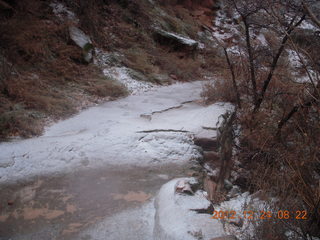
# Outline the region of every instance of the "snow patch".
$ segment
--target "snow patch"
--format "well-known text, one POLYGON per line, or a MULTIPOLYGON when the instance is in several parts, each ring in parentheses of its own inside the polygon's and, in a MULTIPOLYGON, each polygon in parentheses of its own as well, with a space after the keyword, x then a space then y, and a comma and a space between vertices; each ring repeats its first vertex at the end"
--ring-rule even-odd
POLYGON ((125 56, 119 53, 115 52, 113 52, 109 53, 102 50, 103 49, 95 48, 95 52, 94 54, 95 56, 93 62, 96 65, 100 67, 108 67, 112 66, 117 65, 120 60, 120 59, 124 57, 125 56))
POLYGON ((198 42, 185 36, 183 36, 179 34, 166 31, 162 30, 157 30, 160 32, 164 33, 164 34, 172 37, 177 39, 182 43, 186 45, 193 46, 197 46, 198 44, 198 42))
POLYGON ((264 34, 262 33, 258 33, 260 34, 256 35, 256 39, 259 41, 262 46, 268 46, 268 43, 266 39, 264 34))
POLYGON ((202 192, 198 191, 195 195, 184 195, 175 193, 175 186, 180 181, 191 181, 191 178, 181 178, 177 179, 174 179, 162 186, 156 198, 155 204, 156 212, 154 232, 154 240, 192 240, 199 239, 208 240, 215 237, 226 236, 221 222, 217 220, 211 219, 209 214, 200 214, 190 209, 205 209, 209 207, 211 203, 207 200, 202 192))
POLYGON ((79 20, 73 12, 67 9, 67 7, 63 4, 59 2, 55 1, 51 3, 50 2, 50 6, 53 10, 54 14, 60 18, 60 20, 64 21, 65 19, 70 20, 78 24, 79 20))
POLYGON ((171 162, 169 163, 178 162, 185 162, 191 160, 200 159, 201 155, 198 147, 193 144, 193 139, 190 134, 173 132, 162 132, 160 133, 153 133, 142 135, 139 139, 137 144, 134 149, 134 152, 144 152, 148 159, 152 159, 152 162, 171 162))
POLYGON ((154 87, 155 85, 152 84, 147 82, 138 81, 132 78, 128 73, 129 69, 125 67, 110 67, 112 68, 107 68, 103 70, 104 75, 108 77, 113 78, 117 80, 121 83, 127 87, 128 91, 134 95, 139 94, 139 93, 148 91, 154 87))
POLYGON ((293 76, 295 77, 295 81, 301 83, 310 83, 310 79, 307 73, 303 64, 304 63, 307 67, 309 73, 313 79, 317 79, 317 73, 312 69, 308 63, 307 57, 304 54, 300 53, 298 55, 296 51, 289 49, 287 50, 288 56, 288 60, 291 67, 292 69, 293 67, 293 76))
POLYGON ((212 34, 217 40, 222 41, 222 42, 235 36, 235 35, 239 35, 239 32, 237 28, 236 24, 234 24, 232 19, 229 19, 223 11, 219 10, 217 13, 217 14, 213 23, 214 27, 212 27, 213 31, 212 34), (227 22, 226 20, 228 19, 229 21, 227 22), (232 21, 231 23, 229 22, 232 21))
POLYGON ((258 199, 259 198, 254 198, 247 192, 243 193, 243 194, 214 206, 215 211, 228 211, 228 212, 232 211, 236 212, 235 220, 226 220, 225 229, 228 234, 235 235, 240 240, 244 240, 249 238, 247 236, 254 237, 254 230, 259 223, 259 219, 256 218, 260 216, 260 211, 267 211, 268 207, 267 203, 258 199), (242 221, 243 225, 238 226, 229 223, 233 221, 242 221), (253 211, 253 217, 255 217, 255 220, 250 220, 248 211, 253 211), (248 213, 244 218, 244 212, 248 213))
POLYGON ((307 30, 315 31, 319 31, 320 29, 315 26, 311 23, 307 21, 303 21, 299 26, 299 28, 307 30))

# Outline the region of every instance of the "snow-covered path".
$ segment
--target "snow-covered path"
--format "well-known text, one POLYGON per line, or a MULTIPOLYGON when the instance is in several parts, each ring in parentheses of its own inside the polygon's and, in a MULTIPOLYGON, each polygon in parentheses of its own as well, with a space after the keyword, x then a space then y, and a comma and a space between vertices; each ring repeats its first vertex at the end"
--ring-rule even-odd
POLYGON ((200 94, 203 84, 199 82, 183 83, 157 88, 141 95, 130 96, 126 98, 93 107, 67 120, 62 121, 48 128, 43 136, 26 140, 19 140, 0 144, 0 183, 10 182, 32 176, 72 171, 75 169, 92 168, 103 166, 107 164, 148 166, 152 164, 182 162, 199 157, 197 149, 192 143, 192 134, 200 134, 205 131, 202 127, 213 127, 217 121, 218 116, 224 112, 226 107, 217 105, 206 106, 191 101, 200 99, 200 94))
MULTIPOLYGON (((9 239, 15 240, 44 239, 80 239, 111 240, 115 239, 152 240, 154 218, 156 210, 152 204, 160 187, 169 180, 190 175, 191 160, 196 159, 200 156, 199 149, 193 143, 193 136, 215 136, 215 130, 208 130, 214 127, 219 117, 230 105, 217 104, 208 106, 202 104, 200 96, 203 82, 199 82, 182 83, 153 89, 140 95, 133 95, 126 98, 93 107, 67 120, 62 121, 48 128, 43 136, 25 140, 18 140, 0 144, 0 207, 0 240, 9 239)), ((186 233, 188 238, 182 234, 180 239, 189 239, 191 235, 186 233)), ((208 222, 209 215, 201 217, 208 222)))

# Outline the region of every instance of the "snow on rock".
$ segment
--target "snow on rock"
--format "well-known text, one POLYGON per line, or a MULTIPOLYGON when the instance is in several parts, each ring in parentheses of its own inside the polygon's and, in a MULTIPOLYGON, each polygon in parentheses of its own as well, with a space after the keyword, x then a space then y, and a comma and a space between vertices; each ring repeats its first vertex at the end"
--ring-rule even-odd
POLYGON ((79 20, 73 12, 67 9, 67 7, 63 4, 55 1, 50 4, 50 5, 53 10, 54 14, 63 22, 69 21, 72 23, 69 27, 69 32, 70 38, 74 41, 76 45, 83 49, 84 59, 85 61, 90 62, 93 56, 93 47, 92 42, 89 36, 86 35, 82 30, 77 27, 79 20))
POLYGON ((73 12, 67 9, 67 7, 63 4, 59 2, 55 1, 51 3, 50 2, 50 6, 53 10, 54 14, 60 18, 60 20, 69 20, 74 22, 77 23, 79 22, 79 20, 73 12))
POLYGON ((179 193, 184 194, 194 195, 194 193, 191 187, 191 183, 186 179, 182 179, 178 181, 175 186, 175 193, 179 193))
POLYGON ((163 162, 164 160, 170 162, 177 162, 200 159, 201 155, 198 147, 193 144, 193 140, 191 134, 172 132, 161 132, 159 133, 155 132, 139 136, 139 138, 134 148, 133 153, 144 152, 144 156, 145 155, 154 162, 163 162))
POLYGON ((254 230, 256 226, 260 224, 260 211, 268 211, 268 207, 267 203, 251 195, 247 191, 238 196, 229 200, 230 201, 225 201, 219 204, 214 206, 215 211, 228 211, 228 212, 232 211, 236 212, 235 219, 226 219, 225 229, 228 234, 232 234, 236 236, 239 240, 243 240, 248 239, 248 236, 254 237, 254 230), (251 212, 252 214, 253 220, 249 219, 251 216, 251 212), (247 212, 246 216, 244 216, 245 212, 247 212))
POLYGON ((307 21, 303 21, 299 26, 299 28, 307 30, 315 31, 319 31, 319 28, 315 26, 311 23, 307 21))
POLYGON ((199 43, 196 41, 180 34, 175 33, 162 30, 163 29, 157 29, 156 27, 156 33, 162 36, 170 39, 174 39, 184 45, 186 45, 192 47, 198 47, 199 43))
POLYGON ((288 55, 288 59, 292 67, 297 68, 301 68, 302 66, 301 62, 298 55, 295 51, 291 50, 287 50, 288 55))
POLYGON ((310 84, 310 79, 307 73, 303 64, 305 64, 307 67, 308 71, 310 75, 313 79, 316 79, 317 75, 317 73, 312 69, 308 63, 307 57, 304 54, 300 53, 298 55, 296 51, 289 49, 287 50, 288 56, 288 60, 290 65, 293 70, 293 74, 296 82, 302 83, 306 82, 307 83, 309 82, 310 84))
POLYGON ((72 27, 69 27, 69 31, 71 39, 80 47, 83 48, 87 45, 85 44, 92 44, 92 42, 89 36, 88 36, 80 29, 74 26, 70 26, 72 27))
POLYGON ((145 92, 153 88, 154 86, 153 84, 146 82, 139 81, 132 78, 129 74, 129 69, 125 67, 110 67, 112 68, 107 68, 103 70, 104 75, 108 77, 113 78, 117 80, 121 83, 125 85, 127 87, 128 91, 134 95, 143 92, 145 92))
POLYGON ((124 55, 121 54, 116 52, 112 52, 110 53, 106 52, 101 49, 97 48, 95 48, 94 59, 93 63, 98 66, 101 67, 107 67, 114 66, 118 65, 121 61, 122 58, 124 58, 124 55))
POLYGON ((228 22, 226 22, 226 19, 228 19, 227 14, 220 10, 217 13, 217 14, 213 23, 214 27, 212 27, 213 30, 212 35, 218 40, 223 41, 231 38, 235 36, 235 35, 239 35, 239 32, 235 23, 232 22, 230 18, 228 22))
POLYGON ((258 40, 260 45, 264 46, 268 46, 268 43, 266 39, 264 34, 260 32, 260 33, 256 35, 256 39, 258 40))
POLYGON ((192 240, 199 239, 208 240, 215 237, 225 236, 222 223, 218 220, 211 219, 209 214, 200 214, 190 209, 207 209, 211 204, 199 190, 195 195, 189 195, 179 194, 175 192, 175 187, 179 181, 188 181, 193 179, 187 178, 178 178, 170 181, 162 186, 156 198, 155 204, 156 210, 154 230, 154 240, 192 240))
POLYGON ((175 33, 163 31, 166 35, 170 36, 177 39, 183 43, 184 44, 191 46, 197 46, 198 44, 198 42, 185 36, 180 35, 175 33))
POLYGON ((92 60, 93 56, 93 47, 92 42, 89 36, 88 36, 80 29, 74 26, 70 26, 69 29, 70 38, 80 47, 84 50, 83 51, 85 61, 89 63, 92 60))

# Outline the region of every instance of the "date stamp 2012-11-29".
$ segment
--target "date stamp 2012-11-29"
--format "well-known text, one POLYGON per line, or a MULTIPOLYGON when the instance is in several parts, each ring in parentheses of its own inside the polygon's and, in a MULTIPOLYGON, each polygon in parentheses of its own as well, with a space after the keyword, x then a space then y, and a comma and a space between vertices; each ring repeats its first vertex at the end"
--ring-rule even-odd
POLYGON ((212 217, 210 218, 215 219, 239 219, 239 218, 251 220, 259 220, 278 219, 282 219, 286 220, 290 219, 303 220, 307 220, 308 215, 306 210, 302 210, 292 211, 284 210, 280 210, 276 212, 266 211, 258 211, 260 212, 250 210, 241 212, 231 210, 229 211, 214 211, 212 217))

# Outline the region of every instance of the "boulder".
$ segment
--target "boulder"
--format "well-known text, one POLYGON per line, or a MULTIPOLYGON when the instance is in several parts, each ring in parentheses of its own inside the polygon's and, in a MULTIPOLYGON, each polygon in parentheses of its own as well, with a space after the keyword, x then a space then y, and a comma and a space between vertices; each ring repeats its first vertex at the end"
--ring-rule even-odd
POLYGON ((194 54, 198 47, 199 47, 199 43, 196 41, 180 34, 170 32, 159 29, 155 29, 154 34, 154 38, 159 44, 169 46, 174 50, 177 51, 186 51, 190 53, 190 54, 194 54))
POLYGON ((89 63, 92 60, 93 56, 93 51, 94 49, 90 37, 85 34, 82 30, 74 26, 70 26, 69 29, 70 38, 74 41, 75 44, 81 48, 82 48, 83 52, 83 57, 85 61, 89 63))
POLYGON ((216 219, 211 219, 209 214, 200 214, 193 210, 196 209, 208 209, 211 204, 206 198, 202 191, 197 191, 194 195, 176 194, 175 191, 178 182, 192 182, 193 178, 178 178, 170 181, 162 186, 156 198, 155 203, 156 212, 155 216, 154 235, 154 240, 194 240, 196 235, 200 237, 204 240, 209 240, 214 237, 225 236, 222 223, 216 219))

